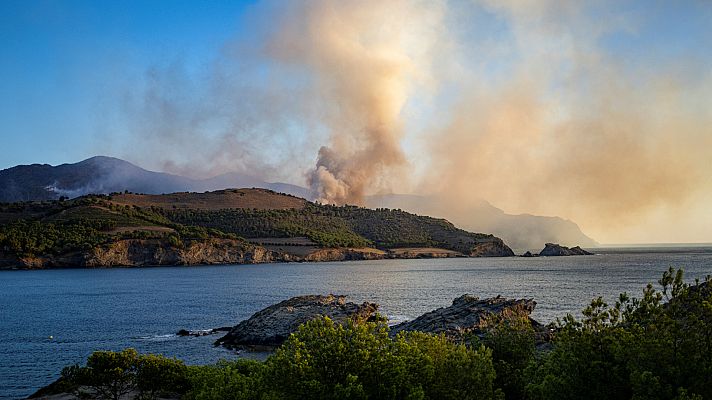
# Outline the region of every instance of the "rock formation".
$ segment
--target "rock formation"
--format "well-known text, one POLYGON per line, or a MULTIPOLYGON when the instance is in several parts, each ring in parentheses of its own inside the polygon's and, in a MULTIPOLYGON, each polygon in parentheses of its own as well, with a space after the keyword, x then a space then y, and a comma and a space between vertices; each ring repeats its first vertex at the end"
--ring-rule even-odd
POLYGON ((506 245, 503 240, 493 237, 490 240, 478 242, 472 247, 468 255, 472 257, 509 257, 515 255, 511 248, 506 245))
POLYGON ((546 243, 544 248, 539 254, 539 256, 562 256, 585 255, 593 255, 593 253, 587 251, 577 246, 570 248, 556 244, 550 243, 546 243))
POLYGON ((292 298, 266 308, 256 313, 251 317, 235 326, 223 337, 217 340, 214 344, 234 348, 269 349, 280 345, 287 339, 289 335, 297 330, 300 325, 318 317, 325 316, 339 323, 344 323, 348 320, 365 321, 374 317, 378 307, 378 304, 365 302, 360 305, 350 302, 346 302, 346 297, 333 295, 324 296, 320 295, 307 295, 292 298))
POLYGON ((221 327, 217 328, 203 330, 189 330, 183 329, 179 330, 176 334, 178 336, 184 336, 182 337, 189 336, 198 337, 211 335, 216 334, 220 332, 229 332, 233 327, 221 327))
POLYGON ((116 241, 85 251, 80 251, 54 256, 28 257, 19 257, 0 254, 0 269, 7 268, 35 269, 50 268, 98 268, 118 266, 138 267, 143 266, 172 265, 240 264, 293 261, 301 261, 293 259, 286 254, 270 251, 260 246, 255 246, 241 240, 227 239, 188 240, 183 242, 181 246, 172 245, 168 241, 159 239, 125 239, 116 241))
MULTIPOLYGON (((408 259, 418 258, 463 257, 462 253, 444 249, 416 248, 409 251, 391 250, 386 251, 370 248, 317 248, 305 255, 276 250, 234 239, 214 239, 187 240, 180 246, 176 246, 163 239, 122 239, 88 250, 76 251, 59 255, 27 256, 20 256, 4 253, 0 248, 0 269, 90 268, 160 266, 269 263, 278 262, 324 262, 385 259, 390 258, 408 259)), ((475 244, 469 257, 493 257, 514 256, 512 250, 498 238, 492 240, 475 244)))
POLYGON ((481 300, 470 295, 464 295, 455 299, 451 306, 437 309, 412 320, 403 322, 391 328, 390 334, 394 336, 403 331, 417 331, 435 334, 443 334, 451 340, 464 341, 471 335, 482 335, 490 325, 507 319, 522 318, 528 318, 535 327, 542 326, 528 317, 536 306, 536 301, 523 299, 517 300, 498 297, 481 300))

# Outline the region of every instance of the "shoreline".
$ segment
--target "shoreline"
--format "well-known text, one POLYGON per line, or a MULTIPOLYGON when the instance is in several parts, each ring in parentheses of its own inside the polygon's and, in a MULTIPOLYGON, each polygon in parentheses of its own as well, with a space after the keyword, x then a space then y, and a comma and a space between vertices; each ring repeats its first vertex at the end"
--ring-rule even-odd
POLYGON ((56 256, 22 257, 11 255, 0 256, 0 271, 13 270, 87 269, 160 267, 175 266, 195 267, 217 265, 241 265, 287 263, 366 261, 371 260, 398 259, 472 258, 493 257, 516 257, 505 252, 491 252, 473 256, 447 249, 429 247, 417 248, 396 248, 383 250, 374 248, 318 248, 307 254, 301 255, 272 249, 268 247, 256 246, 250 250, 244 250, 231 253, 234 249, 229 247, 231 243, 223 241, 196 242, 191 245, 200 246, 203 254, 197 254, 192 248, 180 249, 166 247, 161 243, 140 244, 130 243, 117 251, 107 247, 117 243, 101 248, 94 249, 90 252, 56 256), (107 254, 96 254, 100 252, 107 254))

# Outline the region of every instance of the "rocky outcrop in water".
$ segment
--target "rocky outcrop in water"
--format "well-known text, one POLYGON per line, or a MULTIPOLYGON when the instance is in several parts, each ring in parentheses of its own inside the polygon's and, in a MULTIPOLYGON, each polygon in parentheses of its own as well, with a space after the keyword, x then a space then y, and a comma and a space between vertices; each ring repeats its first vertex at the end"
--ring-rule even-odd
POLYGON ((485 330, 493 324, 507 319, 522 318, 528 318, 536 327, 541 325, 532 320, 528 317, 537 305, 533 299, 507 299, 500 296, 481 300, 477 297, 469 295, 464 295, 455 299, 451 306, 437 309, 412 320, 401 323, 392 327, 389 333, 394 336, 403 331, 417 331, 434 334, 443 334, 451 340, 464 341, 468 336, 484 334, 485 330))
POLYGON ((593 253, 587 251, 577 246, 570 248, 556 244, 550 243, 546 243, 544 249, 538 254, 541 256, 562 256, 585 255, 593 255, 593 253))
POLYGON ((326 295, 307 295, 292 298, 266 308, 256 313, 248 319, 233 327, 228 334, 216 341, 215 345, 221 345, 231 348, 250 348, 255 349, 276 347, 283 343, 300 325, 318 317, 325 316, 339 323, 344 323, 348 320, 359 321, 364 321, 374 318, 378 308, 378 304, 365 302, 360 305, 350 302, 346 302, 346 296, 326 295))
POLYGON ((473 257, 509 257, 515 255, 511 248, 506 245, 503 240, 493 237, 490 240, 478 242, 470 249, 468 256, 473 257))
POLYGON ((202 330, 192 330, 180 329, 175 335, 184 337, 189 336, 198 337, 211 335, 216 334, 222 332, 229 332, 233 327, 221 327, 217 328, 202 330))

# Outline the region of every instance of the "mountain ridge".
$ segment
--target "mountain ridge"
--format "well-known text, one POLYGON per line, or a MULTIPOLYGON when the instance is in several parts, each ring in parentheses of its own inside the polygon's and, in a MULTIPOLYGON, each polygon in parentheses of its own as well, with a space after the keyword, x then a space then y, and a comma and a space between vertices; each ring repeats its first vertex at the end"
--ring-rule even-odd
POLYGON ((56 200, 63 196, 73 198, 88 194, 104 194, 127 191, 141 193, 157 194, 187 191, 202 192, 237 187, 262 187, 273 190, 308 197, 308 190, 299 186, 278 182, 265 182, 254 177, 237 173, 227 173, 204 179, 196 179, 168 173, 147 170, 127 161, 118 158, 106 156, 95 156, 76 163, 67 163, 54 166, 47 164, 18 165, 0 171, 0 202, 56 200))

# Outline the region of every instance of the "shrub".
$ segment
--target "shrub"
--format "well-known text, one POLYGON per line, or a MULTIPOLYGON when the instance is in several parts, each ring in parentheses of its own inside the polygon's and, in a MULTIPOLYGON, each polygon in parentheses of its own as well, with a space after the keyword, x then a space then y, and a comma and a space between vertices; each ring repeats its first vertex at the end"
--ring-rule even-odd
POLYGON ((96 398, 117 400, 134 391, 138 392, 138 397, 144 399, 155 398, 162 394, 183 393, 189 389, 189 382, 187 378, 187 368, 182 361, 152 354, 140 355, 133 349, 126 349, 120 352, 104 351, 98 351, 91 354, 88 359, 85 367, 73 366, 65 368, 62 372, 62 380, 66 382, 67 386, 74 388, 79 397, 91 396, 96 398))
POLYGON ((353 399, 369 398, 376 399, 426 398, 449 399, 490 399, 494 397, 493 383, 495 374, 491 359, 491 352, 483 347, 475 350, 451 343, 441 336, 434 336, 421 333, 400 334, 395 340, 389 339, 387 327, 381 323, 370 323, 341 325, 326 318, 311 321, 304 325, 283 344, 274 355, 267 360, 267 379, 272 382, 280 398, 353 399))
POLYGON ((683 271, 670 268, 658 283, 663 287, 659 293, 649 284, 641 299, 632 299, 624 293, 612 308, 600 299, 596 299, 584 311, 584 319, 579 321, 569 315, 561 324, 552 352, 544 356, 541 362, 529 369, 530 383, 526 389, 532 398, 550 398, 554 396, 561 399, 587 398, 596 399, 639 399, 712 398, 712 283, 708 277, 706 281, 693 286, 683 283, 683 271))
POLYGON ((481 343, 492 350, 493 361, 496 372, 495 386, 503 391, 507 399, 524 399, 527 381, 524 374, 527 368, 535 359, 536 354, 535 339, 535 333, 528 317, 508 318, 492 322, 492 326, 487 332, 481 343))
POLYGON ((138 360, 138 353, 133 349, 126 349, 120 352, 102 351, 98 351, 89 356, 86 367, 81 368, 77 368, 66 375, 78 384, 86 386, 90 388, 98 398, 116 400, 136 389, 136 376, 138 360))
POLYGON ((201 366, 189 367, 188 373, 191 389, 186 395, 185 399, 206 400, 244 400, 265 398, 263 394, 263 378, 265 367, 264 363, 252 360, 241 359, 233 362, 222 361, 213 366, 201 366))
POLYGON ((187 375, 187 368, 182 361, 172 358, 168 358, 158 355, 149 354, 139 356, 137 362, 137 368, 135 381, 142 398, 155 398, 161 395, 170 394, 178 394, 185 393, 190 387, 190 382, 187 375))

